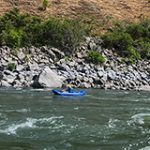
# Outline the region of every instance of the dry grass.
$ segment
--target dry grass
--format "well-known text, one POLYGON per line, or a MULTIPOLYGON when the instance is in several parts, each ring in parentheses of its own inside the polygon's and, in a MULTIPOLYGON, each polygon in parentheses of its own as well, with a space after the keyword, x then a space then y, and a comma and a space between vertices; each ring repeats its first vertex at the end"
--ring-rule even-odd
POLYGON ((25 12, 33 14, 38 16, 47 17, 53 15, 53 16, 62 17, 70 17, 72 18, 84 16, 86 18, 86 22, 90 22, 91 23, 94 19, 94 21, 99 22, 103 19, 103 24, 111 24, 109 20, 125 20, 129 22, 138 21, 141 19, 146 18, 150 18, 150 5, 149 0, 49 0, 48 6, 46 10, 47 11, 41 11, 37 8, 42 4, 42 0, 0 0, 0 15, 4 14, 6 12, 11 9, 15 6, 19 8, 21 12, 25 12))
POLYGON ((94 14, 98 17, 99 16, 111 16, 118 19, 124 20, 124 19, 129 21, 136 20, 142 17, 150 17, 150 5, 147 0, 49 0, 49 2, 47 10, 43 12, 38 10, 38 8, 42 2, 42 0, 1 0, 0 3, 0 14, 2 14, 10 9, 15 6, 19 7, 23 12, 29 12, 33 14, 44 16, 46 16, 53 15, 62 17, 67 16, 75 17, 84 14, 94 14))

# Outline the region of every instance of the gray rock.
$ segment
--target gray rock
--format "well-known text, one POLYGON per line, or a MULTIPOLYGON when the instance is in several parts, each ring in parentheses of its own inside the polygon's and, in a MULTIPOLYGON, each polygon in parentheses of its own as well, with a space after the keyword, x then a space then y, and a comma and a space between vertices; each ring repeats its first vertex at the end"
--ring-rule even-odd
POLYGON ((82 58, 78 59, 75 61, 79 64, 83 64, 84 60, 85 59, 80 59, 82 58))
POLYGON ((9 70, 4 70, 3 74, 4 73, 6 75, 16 76, 16 73, 13 72, 9 70))
POLYGON ((18 53, 17 52, 17 57, 21 60, 23 60, 25 57, 25 55, 20 49, 18 53))
POLYGON ((17 76, 17 80, 24 80, 24 79, 26 76, 22 74, 20 74, 17 76))
POLYGON ((72 61, 67 64, 71 67, 74 67, 76 64, 76 62, 74 61, 72 61))
POLYGON ((6 83, 12 84, 14 81, 16 77, 17 76, 6 75, 8 76, 4 76, 3 79, 4 80, 8 82, 6 83))
POLYGON ((33 85, 33 87, 38 88, 43 88, 47 87, 45 88, 51 87, 55 88, 57 87, 61 87, 62 85, 62 81, 60 77, 61 76, 59 76, 47 66, 48 67, 43 68, 45 69, 41 71, 41 72, 35 81, 33 85))
POLYGON ((49 49, 47 50, 48 54, 52 60, 56 60, 56 56, 54 52, 53 52, 49 49))
POLYGON ((60 59, 57 63, 58 65, 62 64, 66 62, 66 59, 62 58, 64 59, 60 59))
POLYGON ((34 54, 35 52, 35 47, 31 46, 28 50, 30 54, 34 54))
POLYGON ((8 64, 8 62, 2 58, 1 59, 1 64, 2 62, 3 66, 7 66, 8 64))
POLYGON ((129 87, 132 88, 136 88, 136 83, 135 82, 130 80, 129 83, 129 87))
POLYGON ((103 66, 98 65, 96 66, 95 64, 94 69, 97 71, 104 71, 104 70, 103 66))
POLYGON ((91 50, 96 50, 97 48, 95 47, 97 47, 95 43, 91 41, 88 45, 88 48, 91 50))
POLYGON ((65 54, 56 48, 51 48, 51 51, 53 51, 55 55, 56 55, 58 59, 60 59, 66 56, 65 55, 65 54))
POLYGON ((93 83, 94 79, 93 81, 93 78, 90 78, 88 79, 89 83, 93 83))
POLYGON ((66 71, 70 71, 71 70, 69 66, 65 64, 63 64, 59 66, 60 69, 66 71))
POLYGON ((68 71, 70 78, 70 79, 74 80, 76 77, 74 73, 70 71, 69 73, 68 71))
POLYGON ((115 80, 116 76, 116 72, 112 70, 109 70, 107 73, 108 78, 112 80, 115 80))
POLYGON ((37 63, 33 62, 34 63, 28 63, 29 70, 39 70, 39 67, 37 63))
POLYGON ((77 70, 79 72, 83 70, 82 66, 81 65, 77 65, 76 71, 77 70))
POLYGON ((80 87, 85 88, 90 88, 91 86, 91 84, 86 82, 82 82, 81 84, 80 82, 80 87))
POLYGON ((11 87, 11 83, 10 85, 7 81, 3 80, 1 82, 1 86, 4 87, 11 87))
POLYGON ((24 65, 17 65, 16 67, 16 71, 20 71, 19 72, 23 70, 24 69, 24 65))
POLYGON ((88 82, 89 81, 87 77, 83 76, 83 80, 84 82, 88 82))
POLYGON ((146 79, 147 77, 146 73, 142 72, 140 74, 142 79, 146 79))
POLYGON ((101 78, 102 77, 104 76, 104 72, 102 71, 98 71, 97 74, 97 76, 101 78))
POLYGON ((49 60, 45 59, 40 59, 39 63, 49 64, 49 60))
POLYGON ((102 82, 105 83, 106 83, 107 79, 107 74, 104 74, 104 75, 101 79, 102 82))
POLYGON ((18 88, 22 87, 22 85, 20 81, 16 80, 13 82, 13 87, 18 88))
POLYGON ((83 55, 79 52, 76 53, 78 59, 79 57, 80 59, 83 58, 83 55))
POLYGON ((3 76, 3 74, 1 70, 0 72, 0 82, 2 80, 3 76))
POLYGON ((48 63, 54 63, 54 59, 53 61, 50 57, 48 61, 50 62, 48 63))
POLYGON ((82 79, 82 75, 78 74, 77 76, 76 74, 76 80, 81 81, 82 79))
POLYGON ((50 68, 52 69, 56 69, 57 68, 54 64, 50 64, 50 68))
POLYGON ((142 85, 139 89, 139 90, 148 91, 150 92, 150 86, 148 85, 142 85))
POLYGON ((86 37, 85 39, 87 44, 88 43, 92 40, 91 39, 90 37, 86 37))

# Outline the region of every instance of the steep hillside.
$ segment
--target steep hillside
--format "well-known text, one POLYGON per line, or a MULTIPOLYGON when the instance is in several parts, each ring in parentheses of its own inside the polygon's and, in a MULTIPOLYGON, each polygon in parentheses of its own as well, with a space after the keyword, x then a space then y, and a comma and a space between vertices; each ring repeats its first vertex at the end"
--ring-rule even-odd
POLYGON ((19 7, 22 12, 26 12, 46 17, 50 15, 53 15, 61 17, 69 16, 70 17, 74 17, 79 16, 84 14, 87 15, 93 15, 97 18, 99 19, 103 18, 107 16, 117 19, 123 20, 134 21, 138 20, 141 18, 146 18, 150 17, 150 4, 149 0, 49 0, 48 5, 46 11, 41 11, 37 8, 42 4, 42 0, 1 0, 0 3, 0 15, 1 15, 15 6, 19 7))

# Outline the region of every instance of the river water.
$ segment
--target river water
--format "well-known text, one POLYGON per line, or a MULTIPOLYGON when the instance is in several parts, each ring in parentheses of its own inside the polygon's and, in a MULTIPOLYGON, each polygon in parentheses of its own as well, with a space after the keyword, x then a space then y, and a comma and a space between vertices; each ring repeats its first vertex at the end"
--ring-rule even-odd
POLYGON ((146 92, 123 91, 103 90, 87 90, 87 95, 83 97, 66 97, 56 96, 51 93, 46 91, 26 90, 1 89, 0 92, 0 150, 150 150, 150 93, 146 92))

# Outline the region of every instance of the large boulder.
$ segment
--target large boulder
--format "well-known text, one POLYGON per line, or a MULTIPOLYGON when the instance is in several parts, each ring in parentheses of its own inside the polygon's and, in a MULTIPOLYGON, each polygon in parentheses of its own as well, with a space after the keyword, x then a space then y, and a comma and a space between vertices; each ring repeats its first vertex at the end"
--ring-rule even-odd
POLYGON ((138 89, 144 91, 149 91, 150 93, 150 86, 146 85, 143 85, 138 89))
POLYGON ((5 87, 11 87, 11 83, 10 85, 7 81, 4 80, 1 80, 0 85, 0 86, 5 87))
POLYGON ((47 88, 51 87, 55 88, 63 86, 62 85, 62 81, 60 76, 59 76, 47 66, 46 66, 37 77, 34 81, 33 86, 35 88, 47 88))

